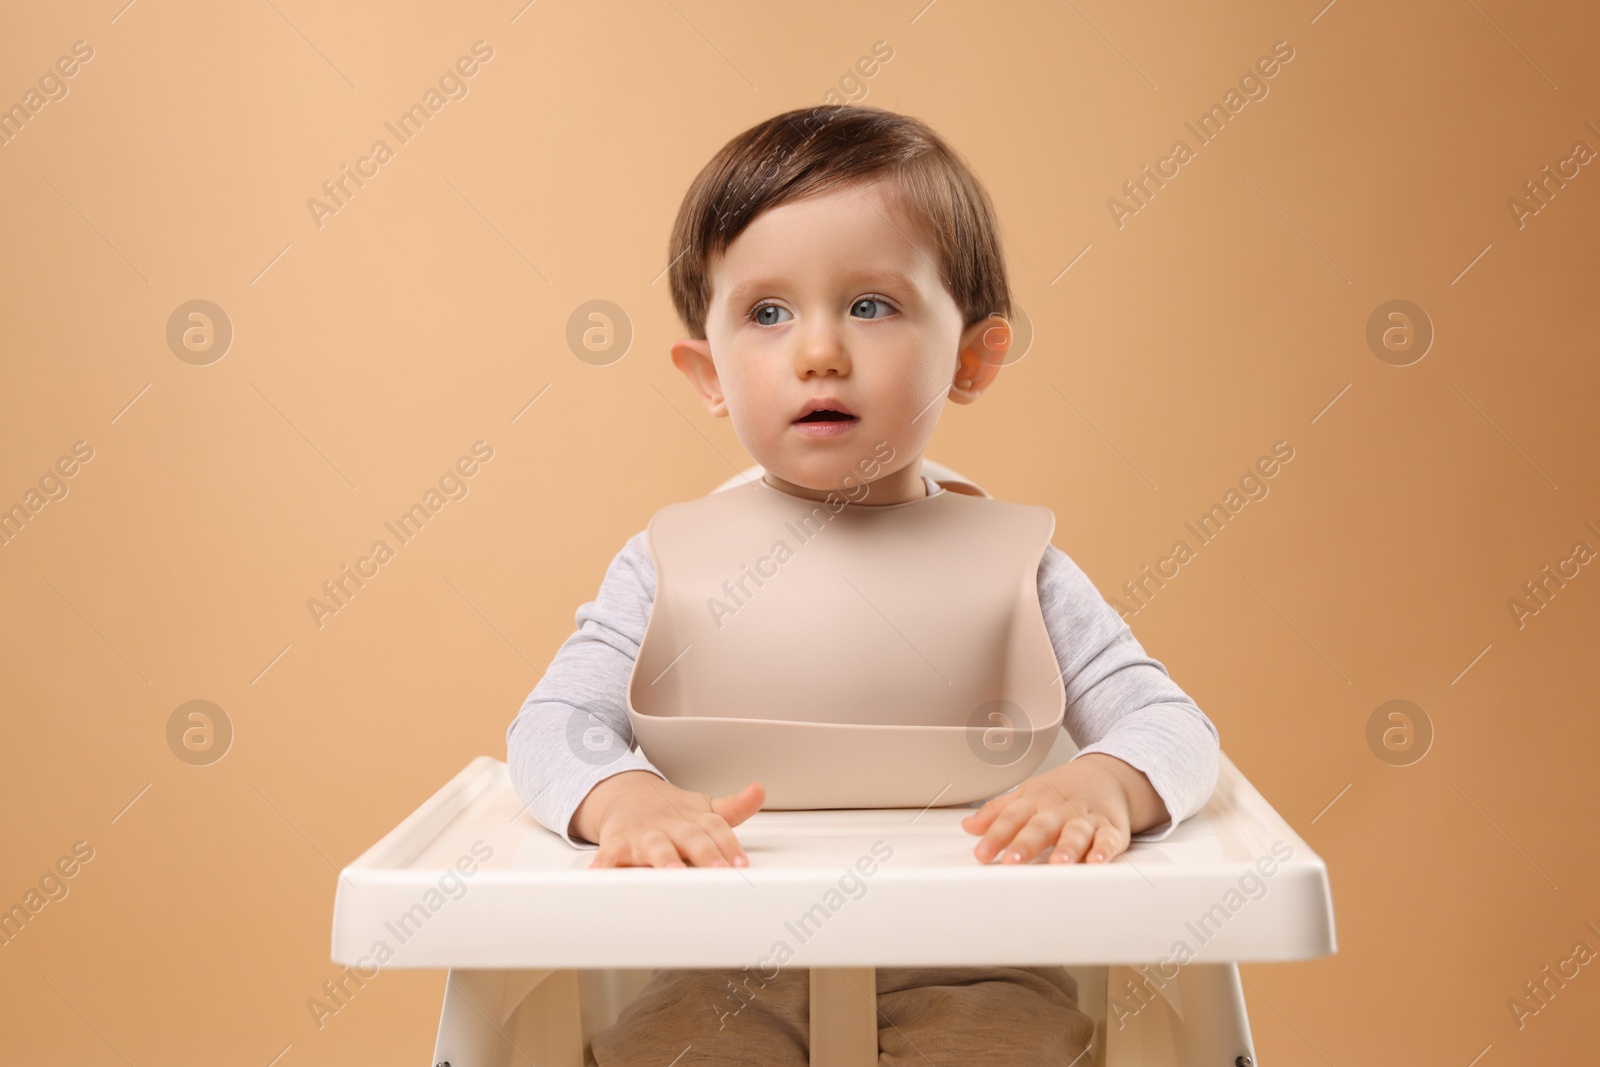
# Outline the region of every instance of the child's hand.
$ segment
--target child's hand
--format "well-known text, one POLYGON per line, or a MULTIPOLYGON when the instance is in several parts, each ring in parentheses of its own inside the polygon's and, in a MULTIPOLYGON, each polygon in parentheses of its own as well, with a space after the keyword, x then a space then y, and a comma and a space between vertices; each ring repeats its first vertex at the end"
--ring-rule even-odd
POLYGON ((715 799, 680 788, 647 771, 629 771, 607 778, 593 788, 573 817, 579 835, 597 842, 599 848, 589 867, 655 866, 662 867, 748 865, 748 858, 731 829, 759 811, 765 799, 764 787, 755 781, 733 796, 715 799), (598 835, 593 837, 583 828, 591 822, 598 835))
POLYGON ((1093 752, 1026 780, 1012 790, 991 799, 961 823, 969 833, 984 835, 973 853, 984 864, 1005 849, 1001 863, 1026 863, 1050 846, 1055 846, 1049 862, 1077 862, 1087 854, 1087 863, 1107 862, 1128 848, 1131 833, 1130 822, 1135 814, 1141 816, 1140 830, 1166 820, 1165 807, 1143 773, 1118 758, 1093 752))

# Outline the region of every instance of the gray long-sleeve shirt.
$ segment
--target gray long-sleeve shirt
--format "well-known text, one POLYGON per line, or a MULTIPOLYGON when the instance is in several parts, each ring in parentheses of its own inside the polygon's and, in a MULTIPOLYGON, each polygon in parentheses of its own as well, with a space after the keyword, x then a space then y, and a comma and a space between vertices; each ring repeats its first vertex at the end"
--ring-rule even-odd
MULTIPOLYGON (((1218 776, 1220 746, 1217 728, 1156 660, 1148 657, 1130 629, 1069 556, 1047 544, 1038 570, 1038 596, 1066 690, 1065 727, 1083 755, 1099 751, 1119 758, 1145 773, 1170 814, 1169 821, 1132 836, 1132 840, 1160 840, 1208 801, 1218 776)), ((633 747, 626 692, 655 597, 656 581, 645 530, 629 539, 610 565, 595 599, 580 606, 574 619, 578 628, 563 644, 507 730, 507 763, 513 786, 535 819, 577 848, 599 847, 571 834, 572 814, 595 784, 622 771, 645 770, 666 777, 633 747)), ((929 494, 948 491, 925 475, 929 494)))

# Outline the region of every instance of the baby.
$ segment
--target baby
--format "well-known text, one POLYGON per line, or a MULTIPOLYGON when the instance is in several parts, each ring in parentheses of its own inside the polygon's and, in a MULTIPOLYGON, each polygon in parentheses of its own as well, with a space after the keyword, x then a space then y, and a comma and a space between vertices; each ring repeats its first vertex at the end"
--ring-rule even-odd
MULTIPOLYGON (((794 110, 760 123, 729 141, 695 179, 680 209, 669 247, 671 298, 690 335, 672 345, 671 357, 713 416, 727 416, 772 490, 806 501, 849 499, 849 508, 907 505, 950 490, 922 472, 922 456, 940 416, 942 398, 971 405, 994 383, 1011 344, 1009 287, 996 220, 987 194, 960 158, 925 123, 878 108, 848 106, 794 110)), ((1065 691, 1065 726, 1080 751, 1073 759, 986 801, 964 820, 977 863, 1109 862, 1136 840, 1160 840, 1207 802, 1217 778, 1218 732, 1064 552, 1046 543, 1037 568, 1038 597, 1065 691)), ((575 847, 597 849, 591 866, 744 866, 749 862, 733 829, 763 807, 766 792, 758 781, 729 796, 706 796, 671 784, 633 745, 627 691, 657 590, 647 529, 632 537, 612 561, 595 600, 577 609, 576 626, 508 729, 507 759, 514 786, 536 819, 575 847)), ((1068 1064, 1085 1050, 1094 1027, 1077 1007, 1075 982, 1062 967, 878 968, 880 1063, 1068 1064)), ((594 1037, 591 1062, 603 1066, 643 1063, 678 1064, 807 1064, 808 974, 787 968, 734 1014, 727 990, 740 971, 660 970, 616 1023, 594 1037)))

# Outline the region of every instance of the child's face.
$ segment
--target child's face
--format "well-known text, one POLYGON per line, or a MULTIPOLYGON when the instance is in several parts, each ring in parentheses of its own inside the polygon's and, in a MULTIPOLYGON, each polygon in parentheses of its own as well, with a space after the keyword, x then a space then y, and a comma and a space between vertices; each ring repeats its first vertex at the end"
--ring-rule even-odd
POLYGON ((750 224, 712 264, 712 294, 704 340, 684 339, 673 345, 673 362, 689 377, 714 415, 729 415, 740 440, 778 488, 819 498, 831 490, 856 500, 860 483, 872 483, 861 503, 886 504, 922 497, 921 457, 948 397, 970 404, 994 378, 1010 340, 1009 329, 998 316, 966 327, 926 240, 883 185, 857 185, 765 211, 750 224), (808 404, 820 398, 853 416, 841 421, 800 421, 808 404))

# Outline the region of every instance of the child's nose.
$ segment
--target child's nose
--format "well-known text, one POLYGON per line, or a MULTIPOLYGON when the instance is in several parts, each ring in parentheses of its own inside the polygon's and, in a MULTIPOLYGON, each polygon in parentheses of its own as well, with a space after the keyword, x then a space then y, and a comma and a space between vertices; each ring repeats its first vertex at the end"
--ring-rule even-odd
POLYGON ((813 319, 801 332, 796 360, 798 373, 832 371, 845 374, 851 366, 848 350, 836 326, 824 320, 813 319))

